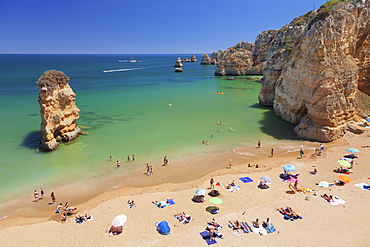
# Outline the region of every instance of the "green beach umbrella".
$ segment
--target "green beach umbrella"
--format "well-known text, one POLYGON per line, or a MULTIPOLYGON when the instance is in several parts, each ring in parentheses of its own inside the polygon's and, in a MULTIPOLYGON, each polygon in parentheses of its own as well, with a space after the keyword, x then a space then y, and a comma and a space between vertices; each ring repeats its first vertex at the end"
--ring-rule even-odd
POLYGON ((215 197, 211 198, 210 197, 209 202, 216 205, 218 204, 221 204, 223 202, 222 199, 215 197))
POLYGON ((351 167, 351 164, 346 160, 338 160, 338 163, 343 166, 347 167, 351 167))

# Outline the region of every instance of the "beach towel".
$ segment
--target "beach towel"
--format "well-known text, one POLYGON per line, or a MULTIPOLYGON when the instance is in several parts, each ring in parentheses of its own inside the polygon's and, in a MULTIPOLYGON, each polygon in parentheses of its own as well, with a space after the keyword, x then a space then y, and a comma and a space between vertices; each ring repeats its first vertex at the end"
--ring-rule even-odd
POLYGON ((163 208, 169 206, 169 203, 168 205, 166 201, 160 201, 158 202, 161 206, 154 204, 155 205, 159 208, 163 208))
MULTIPOLYGON (((345 204, 346 202, 337 196, 334 196, 333 199, 334 200, 329 202, 329 203, 334 206, 339 206, 337 205, 345 204)), ((328 202, 325 198, 321 198, 325 201, 328 202)))
POLYGON ((171 205, 175 204, 176 203, 172 200, 174 199, 167 199, 168 204, 171 205))
POLYGON ((265 228, 267 232, 268 233, 272 233, 276 231, 276 229, 271 223, 270 226, 265 227, 265 228))
POLYGON ((251 227, 249 226, 247 222, 241 222, 241 224, 243 228, 244 233, 248 233, 252 231, 251 227))
POLYGON ((358 183, 360 184, 355 184, 355 186, 361 189, 368 191, 370 191, 370 186, 369 188, 370 185, 366 183, 358 183))
POLYGON ((251 178, 247 177, 240 177, 242 178, 238 178, 244 183, 252 182, 253 180, 251 178))
POLYGON ((336 206, 343 204, 347 203, 346 202, 337 196, 334 196, 333 199, 334 201, 333 202, 329 202, 331 205, 336 206))
POLYGON ((213 239, 211 241, 211 236, 210 236, 208 231, 202 231, 204 232, 200 232, 200 234, 205 241, 206 241, 207 245, 216 244, 217 242, 217 241, 213 239))
POLYGON ((330 186, 333 186, 335 184, 331 183, 325 181, 321 181, 318 183, 315 184, 318 185, 324 188, 326 188, 330 186))
POLYGON ((260 226, 257 228, 252 225, 252 229, 254 233, 261 235, 267 235, 267 233, 266 229, 265 229, 261 226, 260 226))

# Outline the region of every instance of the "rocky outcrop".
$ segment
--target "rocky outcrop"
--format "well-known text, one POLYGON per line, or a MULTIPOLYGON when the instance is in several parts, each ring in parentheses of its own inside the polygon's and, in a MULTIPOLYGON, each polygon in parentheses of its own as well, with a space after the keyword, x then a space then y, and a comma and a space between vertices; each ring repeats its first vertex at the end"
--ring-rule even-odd
POLYGON ((266 66, 266 63, 268 51, 276 35, 277 31, 273 30, 269 30, 262 33, 258 36, 253 44, 244 41, 240 42, 236 45, 227 49, 227 50, 218 53, 217 64, 215 72, 215 76, 231 76, 254 75, 262 75, 263 71, 266 66))
POLYGON ((182 59, 182 62, 191 62, 189 58, 186 57, 182 59))
POLYGON ((76 122, 79 118, 79 110, 76 106, 75 101, 75 95, 68 83, 70 79, 62 72, 54 70, 51 70, 44 73, 37 82, 37 85, 40 90, 38 100, 40 107, 41 122, 40 135, 40 150, 47 151, 51 151, 55 149, 59 146, 59 142, 69 142, 74 140, 82 133, 81 129, 77 127, 76 122))
POLYGON ((192 62, 197 62, 197 59, 195 55, 191 55, 190 60, 192 62))
POLYGON ((201 65, 212 65, 216 64, 216 60, 212 58, 206 53, 205 52, 202 56, 201 65))
POLYGON ((183 67, 182 61, 180 57, 178 57, 174 66, 175 67, 183 67))
POLYGON ((370 95, 370 1, 360 0, 353 4, 348 1, 330 1, 321 6, 319 10, 308 13, 296 19, 288 25, 279 30, 268 51, 266 66, 265 77, 259 97, 260 103, 264 105, 272 105, 276 114, 287 121, 297 125, 294 130, 297 135, 305 139, 327 142, 340 138, 346 131, 354 129, 349 123, 353 120, 357 120, 361 115, 355 95, 361 92, 370 95))

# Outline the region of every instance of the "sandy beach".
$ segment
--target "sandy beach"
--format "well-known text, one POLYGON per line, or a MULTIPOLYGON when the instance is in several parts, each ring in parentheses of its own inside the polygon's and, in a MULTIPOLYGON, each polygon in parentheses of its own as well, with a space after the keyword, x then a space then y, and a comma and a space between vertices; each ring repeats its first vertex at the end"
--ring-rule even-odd
POLYGON ((223 239, 217 238, 215 246, 308 246, 366 246, 370 238, 367 234, 367 228, 370 216, 367 212, 370 205, 370 192, 356 187, 355 183, 370 182, 369 166, 370 148, 361 147, 368 144, 368 132, 359 135, 348 133, 343 138, 332 143, 325 144, 323 155, 319 156, 315 155, 315 148, 319 147, 319 143, 306 141, 298 142, 292 146, 269 146, 262 143, 261 148, 252 147, 223 153, 170 161, 168 165, 154 164, 154 176, 143 175, 144 168, 135 178, 92 198, 88 195, 83 199, 73 198, 73 192, 66 187, 56 191, 58 203, 68 201, 70 205, 78 208, 76 213, 70 216, 66 222, 61 222, 61 214, 54 214, 56 205, 48 205, 51 201, 48 191, 45 199, 32 203, 32 194, 27 209, 0 221, 0 239, 3 246, 136 246, 207 246, 206 241, 198 234, 204 231, 209 220, 215 217, 222 227, 223 239), (220 186, 216 186, 223 201, 218 214, 213 215, 206 211, 206 207, 214 205, 208 201, 211 197, 207 195, 205 203, 195 203, 190 200, 197 189, 205 189, 211 191, 209 182, 211 178, 225 185, 233 181, 241 187, 239 191, 231 192, 220 186), (332 183, 341 175, 332 171, 340 166, 337 161, 345 155, 350 147, 360 150, 351 174, 348 175, 353 181, 343 186, 331 186, 323 188, 315 184, 321 181, 332 183), (260 223, 268 218, 278 231, 263 236, 255 233, 242 233, 235 237, 232 229, 228 227, 228 222, 239 220, 249 224, 258 218, 260 223), (297 169, 293 172, 299 174, 299 187, 313 189, 311 193, 292 193, 288 187, 288 183, 281 180, 278 175, 283 172, 283 166, 289 164, 294 165, 297 169), (106 231, 111 225, 112 219, 118 214, 124 214, 128 217, 123 234, 109 237, 106 231), (289 206, 303 218, 294 221, 286 220, 276 209, 289 206), (334 207, 320 197, 324 193, 340 197, 346 203, 334 207), (155 222, 167 221, 171 228, 171 235, 161 235, 156 231, 155 222), (268 189, 264 190, 257 188, 258 182, 263 175, 273 179, 268 189), (184 212, 192 216, 193 220, 187 224, 180 223, 173 215, 184 212), (93 215, 93 220, 78 225, 75 221, 75 216, 86 213, 93 215), (157 208, 151 201, 161 201, 172 198, 176 204, 163 208, 157 208), (207 170, 199 170, 198 163, 208 162, 207 170), (254 182, 242 183, 240 177, 250 177, 254 182), (136 207, 128 208, 127 200, 135 200, 136 207), (299 155, 299 147, 306 151, 302 159, 299 155), (319 172, 315 175, 308 173, 315 168, 319 172), (259 164, 259 168, 247 166, 249 164, 259 164), (270 157, 271 148, 274 148, 274 156, 270 157), (230 158, 234 164, 228 169, 230 158))

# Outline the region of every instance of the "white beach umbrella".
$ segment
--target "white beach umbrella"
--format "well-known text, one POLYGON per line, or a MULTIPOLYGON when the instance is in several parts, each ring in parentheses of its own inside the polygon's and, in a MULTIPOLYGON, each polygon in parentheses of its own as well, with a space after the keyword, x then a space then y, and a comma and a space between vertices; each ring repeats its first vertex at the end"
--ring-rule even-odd
POLYGON ((123 214, 119 215, 117 215, 112 221, 112 226, 116 227, 123 226, 124 224, 127 220, 127 216, 123 214))

